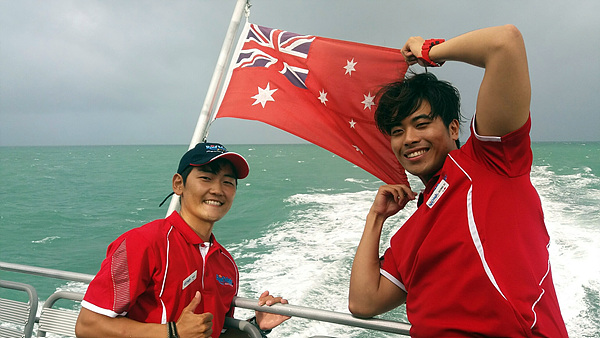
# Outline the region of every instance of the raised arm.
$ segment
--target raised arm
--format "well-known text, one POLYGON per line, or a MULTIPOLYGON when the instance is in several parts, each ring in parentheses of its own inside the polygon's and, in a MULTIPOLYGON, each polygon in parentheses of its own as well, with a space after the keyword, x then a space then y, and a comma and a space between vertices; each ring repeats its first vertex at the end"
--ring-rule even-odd
POLYGON ((363 234, 356 252, 352 267, 349 292, 349 309, 352 314, 361 317, 371 317, 390 310, 404 303, 406 298, 405 292, 380 274, 379 249, 379 243, 383 224, 388 217, 395 214, 405 206, 408 201, 415 199, 415 194, 406 185, 386 185, 381 187, 368 214, 363 234))
MULTIPOLYGON (((431 48, 428 55, 433 62, 440 63, 446 61, 458 61, 485 68, 485 73, 479 91, 476 108, 476 129, 478 134, 484 136, 502 136, 519 128, 527 121, 529 115, 531 92, 527 59, 524 42, 520 32, 514 25, 504 25, 476 30, 453 38, 431 48)), ((424 40, 419 37, 412 37, 403 48, 403 53, 409 64, 416 63, 421 54, 422 47, 424 40)))

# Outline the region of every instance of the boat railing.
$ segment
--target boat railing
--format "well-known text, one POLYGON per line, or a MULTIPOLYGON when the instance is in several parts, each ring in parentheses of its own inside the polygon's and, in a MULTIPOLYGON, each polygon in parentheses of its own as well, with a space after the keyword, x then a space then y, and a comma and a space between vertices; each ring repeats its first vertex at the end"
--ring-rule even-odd
MULTIPOLYGON (((409 336, 410 324, 406 323, 374 318, 365 319, 355 317, 348 313, 344 313, 289 304, 275 304, 269 307, 258 306, 258 300, 249 298, 239 297, 234 297, 233 304, 235 307, 272 313, 282 314, 287 316, 319 321, 366 329, 399 334, 409 336)), ((79 282, 88 283, 93 279, 94 275, 65 271, 5 262, 0 262, 0 270, 46 277, 79 282)))

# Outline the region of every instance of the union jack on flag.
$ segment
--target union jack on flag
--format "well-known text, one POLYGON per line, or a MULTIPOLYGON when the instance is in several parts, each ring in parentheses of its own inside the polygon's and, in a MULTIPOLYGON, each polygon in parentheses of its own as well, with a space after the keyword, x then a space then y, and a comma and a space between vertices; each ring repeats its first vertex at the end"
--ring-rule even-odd
POLYGON ((332 152, 364 169, 388 184, 408 183, 404 170, 400 165, 390 147, 389 137, 378 131, 373 118, 375 94, 381 86, 403 78, 408 66, 401 55, 400 50, 308 35, 302 35, 248 23, 242 34, 227 77, 225 92, 218 107, 216 118, 232 117, 260 121, 291 133, 332 152))
POLYGON ((305 83, 308 72, 306 64, 298 61, 307 58, 310 47, 315 37, 302 35, 256 25, 250 25, 247 37, 238 57, 235 68, 254 67, 274 67, 290 81, 294 85, 307 90, 305 83))

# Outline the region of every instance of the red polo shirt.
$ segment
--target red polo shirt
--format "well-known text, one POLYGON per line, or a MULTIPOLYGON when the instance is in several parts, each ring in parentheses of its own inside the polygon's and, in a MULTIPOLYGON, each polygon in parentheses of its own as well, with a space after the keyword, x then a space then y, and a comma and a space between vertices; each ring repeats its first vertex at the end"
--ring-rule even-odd
POLYGON ((176 211, 168 217, 151 222, 143 226, 126 232, 109 245, 106 258, 103 262, 100 270, 90 284, 81 305, 90 310, 110 317, 125 316, 140 322, 159 323, 177 321, 182 311, 191 301, 197 291, 201 291, 202 299, 194 313, 213 313, 213 336, 218 337, 223 327, 225 316, 233 316, 232 298, 237 294, 239 279, 237 267, 231 255, 211 235, 211 245, 204 259, 199 248, 204 244, 200 238, 185 222, 176 211))
POLYGON ((529 119, 522 128, 501 138, 478 136, 472 126, 472 135, 463 147, 450 153, 440 171, 428 182, 417 210, 394 235, 382 261, 382 275, 407 292, 406 306, 412 337, 448 337, 483 336, 506 337, 568 337, 560 311, 552 279, 548 250, 549 240, 540 199, 530 180, 532 157, 529 135, 531 123, 529 119))

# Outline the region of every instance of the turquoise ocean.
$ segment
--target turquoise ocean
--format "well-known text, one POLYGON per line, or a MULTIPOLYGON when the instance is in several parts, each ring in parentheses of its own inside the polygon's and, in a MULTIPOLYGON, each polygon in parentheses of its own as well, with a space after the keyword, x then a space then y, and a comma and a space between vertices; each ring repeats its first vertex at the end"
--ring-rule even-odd
MULTIPOLYGON (((310 144, 289 145, 232 145, 229 149, 240 153, 248 159, 251 168, 250 177, 239 182, 236 199, 230 213, 214 227, 216 238, 232 253, 240 269, 240 296, 255 298, 264 290, 283 296, 293 304, 347 313, 347 293, 352 259, 361 235, 365 216, 381 182, 361 169, 322 149, 310 144)), ((157 206, 171 190, 170 183, 180 157, 187 149, 186 145, 176 146, 120 146, 0 147, 0 261, 92 274, 96 273, 105 254, 107 245, 121 233, 155 219, 164 217, 168 206, 157 206)), ((571 337, 600 337, 600 142, 590 143, 533 143, 534 161, 532 180, 540 194, 551 239, 551 262, 561 309, 571 337)), ((316 335, 343 337, 385 337, 394 335, 349 328, 339 325, 293 318, 273 331, 270 337, 306 337, 316 335)), ((57 289, 85 291, 85 284, 0 271, 0 278, 29 283, 35 286, 42 300, 57 289)), ((412 201, 406 209, 387 221, 382 240, 382 252, 399 225, 417 208, 412 201)), ((403 308, 381 315, 385 319, 406 320, 403 308)), ((413 177, 409 178, 414 191, 418 191, 424 187, 413 177)), ((235 311, 238 318, 246 318, 250 313, 243 309, 235 311)))

